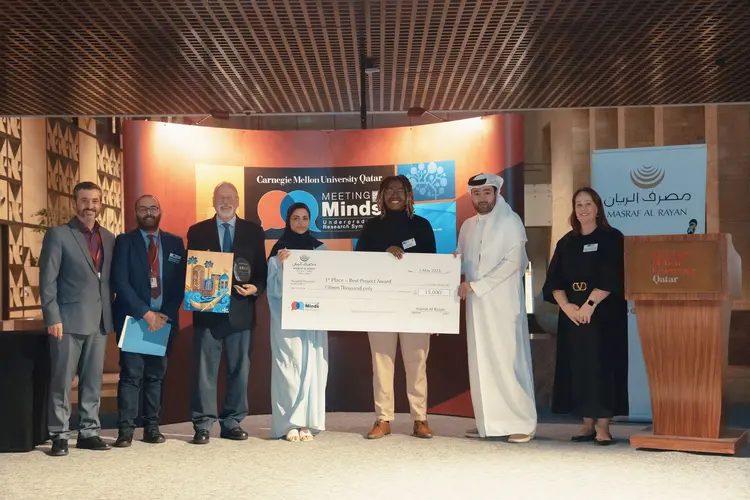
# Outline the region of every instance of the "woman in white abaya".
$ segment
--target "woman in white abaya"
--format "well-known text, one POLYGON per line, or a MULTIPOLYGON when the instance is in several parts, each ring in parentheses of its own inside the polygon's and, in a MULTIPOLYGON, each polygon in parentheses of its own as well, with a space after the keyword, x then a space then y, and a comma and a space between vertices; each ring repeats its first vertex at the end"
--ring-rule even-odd
POLYGON ((313 434, 325 430, 325 397, 328 369, 328 350, 327 331, 285 330, 281 328, 283 268, 283 262, 289 257, 289 250, 325 250, 325 246, 309 233, 310 210, 304 203, 295 203, 288 209, 285 231, 272 249, 269 257, 267 293, 271 319, 270 341, 272 356, 271 389, 272 409, 271 435, 275 438, 284 438, 290 442, 313 440, 313 434))

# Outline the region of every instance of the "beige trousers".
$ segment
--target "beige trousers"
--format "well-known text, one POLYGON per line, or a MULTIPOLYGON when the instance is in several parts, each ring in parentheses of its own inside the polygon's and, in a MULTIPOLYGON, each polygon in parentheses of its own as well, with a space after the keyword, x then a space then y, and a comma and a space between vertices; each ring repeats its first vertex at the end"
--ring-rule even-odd
POLYGON ((372 332, 368 333, 372 357, 374 405, 377 419, 391 421, 395 419, 394 396, 394 369, 398 343, 400 338, 402 356, 405 368, 407 394, 410 405, 410 412, 413 420, 427 420, 427 385, 426 364, 429 351, 430 334, 414 333, 372 332))

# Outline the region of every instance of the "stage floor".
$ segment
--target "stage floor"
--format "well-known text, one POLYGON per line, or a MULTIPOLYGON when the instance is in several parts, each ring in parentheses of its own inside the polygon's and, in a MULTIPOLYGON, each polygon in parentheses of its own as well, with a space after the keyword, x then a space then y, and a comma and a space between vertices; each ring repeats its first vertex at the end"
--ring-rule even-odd
MULTIPOLYGON (((11 500, 42 499, 111 500, 128 499, 223 499, 228 498, 289 500, 294 499, 537 499, 598 498, 617 499, 692 498, 750 499, 750 452, 746 448, 738 458, 670 452, 637 451, 630 448, 626 438, 645 427, 633 424, 613 425, 613 436, 620 441, 611 447, 571 443, 568 437, 578 431, 578 426, 570 423, 540 423, 536 439, 526 444, 511 444, 501 440, 473 440, 462 437, 474 421, 455 417, 430 416, 430 424, 437 436, 430 441, 410 437, 411 425, 408 415, 397 415, 393 435, 373 442, 362 438, 373 422, 371 413, 329 413, 326 430, 312 442, 290 443, 269 439, 270 416, 248 417, 243 426, 251 435, 248 441, 236 442, 219 439, 217 425, 207 446, 189 445, 193 427, 188 423, 162 426, 168 441, 161 445, 149 445, 135 440, 131 448, 97 452, 76 449, 72 439, 69 457, 55 458, 45 456, 49 444, 30 453, 0 455, 0 498, 11 500)), ((106 429, 102 435, 113 440, 117 431, 106 429)))

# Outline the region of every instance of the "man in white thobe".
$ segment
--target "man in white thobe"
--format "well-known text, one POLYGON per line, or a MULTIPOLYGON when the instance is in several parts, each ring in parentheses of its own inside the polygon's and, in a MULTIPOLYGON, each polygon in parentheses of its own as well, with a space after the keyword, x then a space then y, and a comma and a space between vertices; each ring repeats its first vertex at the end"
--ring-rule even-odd
POLYGON ((467 432, 467 437, 482 437, 509 436, 509 442, 522 443, 530 441, 534 436, 537 424, 529 333, 525 304, 523 278, 528 262, 525 246, 527 240, 523 222, 501 196, 502 178, 491 174, 479 174, 469 179, 469 190, 477 215, 465 221, 460 230, 457 254, 461 257, 464 280, 459 289, 459 295, 466 300, 466 313, 471 395, 477 428, 467 432))

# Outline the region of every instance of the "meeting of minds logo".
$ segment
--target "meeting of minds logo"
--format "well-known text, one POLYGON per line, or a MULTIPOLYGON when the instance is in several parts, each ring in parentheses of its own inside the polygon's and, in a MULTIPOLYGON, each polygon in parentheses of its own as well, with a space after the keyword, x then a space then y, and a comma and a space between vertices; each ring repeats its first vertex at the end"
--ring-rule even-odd
POLYGON ((317 310, 320 309, 320 304, 317 302, 307 302, 307 303, 299 301, 293 301, 291 304, 291 310, 294 311, 317 310))
POLYGON ((357 236, 368 219, 380 214, 376 200, 378 187, 383 178, 394 173, 394 165, 347 167, 245 167, 246 212, 251 219, 253 212, 257 212, 257 218, 266 233, 267 238, 278 238, 285 226, 285 220, 289 207, 296 203, 304 203, 310 211, 310 231, 319 239, 349 239, 357 236))
POLYGON ((645 165, 640 168, 631 170, 630 174, 630 178, 634 185, 642 189, 652 189, 659 185, 665 179, 665 171, 660 168, 656 168, 651 165, 645 165))
POLYGON ((321 231, 316 224, 319 213, 319 206, 317 201, 313 195, 303 190, 295 190, 288 193, 280 190, 273 190, 265 193, 258 202, 257 209, 261 224, 265 230, 272 229, 281 229, 285 227, 285 219, 289 207, 295 203, 303 203, 310 209, 310 231, 315 232, 321 231))

